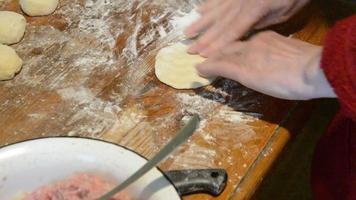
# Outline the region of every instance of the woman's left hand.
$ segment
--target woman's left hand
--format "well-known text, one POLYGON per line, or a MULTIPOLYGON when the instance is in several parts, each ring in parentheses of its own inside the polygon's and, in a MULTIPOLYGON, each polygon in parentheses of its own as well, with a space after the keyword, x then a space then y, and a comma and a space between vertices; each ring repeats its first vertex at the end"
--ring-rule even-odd
POLYGON ((200 74, 205 77, 216 76, 222 76, 239 82, 247 87, 268 95, 284 99, 301 100, 324 97, 336 97, 321 68, 320 63, 322 48, 311 44, 294 39, 282 36, 274 32, 269 31, 257 34, 249 40, 244 42, 235 42, 230 44, 222 50, 220 54, 209 58, 203 63, 198 65, 197 68, 200 74))
POLYGON ((285 21, 293 15, 310 0, 207 0, 198 9, 202 16, 184 31, 187 37, 193 37, 202 32, 197 41, 188 49, 189 53, 195 54, 199 54, 205 57, 212 56, 220 51, 230 43, 241 38, 244 35, 251 29, 259 29, 271 25, 280 23, 285 21))

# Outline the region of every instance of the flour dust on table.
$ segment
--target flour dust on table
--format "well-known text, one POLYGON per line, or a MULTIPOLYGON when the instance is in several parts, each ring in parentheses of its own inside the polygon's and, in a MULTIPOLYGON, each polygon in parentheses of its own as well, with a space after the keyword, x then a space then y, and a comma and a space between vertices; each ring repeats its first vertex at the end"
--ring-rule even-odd
POLYGON ((174 45, 183 38, 183 29, 198 17, 195 9, 197 1, 189 0, 165 1, 161 0, 145 1, 103 0, 62 0, 58 8, 53 15, 31 19, 28 24, 25 36, 22 42, 13 46, 25 62, 21 73, 13 80, 1 83, 0 90, 13 98, 9 100, 0 98, 0 109, 4 115, 9 115, 2 124, 13 124, 1 130, 14 137, 8 137, 0 143, 5 144, 35 137, 66 135, 92 137, 114 142, 130 148, 147 157, 154 155, 171 139, 179 128, 182 119, 189 118, 191 113, 198 113, 203 120, 195 137, 179 150, 182 157, 165 165, 169 168, 176 168, 188 165, 193 166, 219 167, 218 157, 225 154, 230 166, 234 165, 240 161, 233 158, 233 153, 254 154, 255 149, 244 144, 257 142, 261 136, 254 134, 253 127, 246 125, 257 118, 247 116, 237 110, 246 110, 249 105, 255 105, 257 100, 246 98, 250 93, 238 84, 228 80, 217 80, 214 84, 195 90, 175 90, 160 83, 154 75, 155 58, 159 50, 174 45), (12 115, 13 110, 21 107, 21 112, 17 115, 12 115), (192 157, 189 152, 206 152, 192 157), (228 140, 226 136, 230 136, 233 131, 234 140, 228 140), (227 147, 212 150, 217 145, 227 147), (226 111, 221 115, 219 109, 226 111), (221 126, 225 127, 222 131, 221 126))

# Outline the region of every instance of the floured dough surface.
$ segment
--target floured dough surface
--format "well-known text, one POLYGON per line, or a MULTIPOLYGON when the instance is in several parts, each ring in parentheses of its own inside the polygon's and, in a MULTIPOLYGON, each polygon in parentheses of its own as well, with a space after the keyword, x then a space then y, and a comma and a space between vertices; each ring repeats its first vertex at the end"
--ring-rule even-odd
POLYGON ((0 43, 3 44, 11 44, 18 43, 22 38, 25 32, 26 26, 26 19, 21 15, 17 13, 10 11, 0 11, 0 43))
POLYGON ((199 76, 198 72, 195 67, 196 64, 203 62, 206 59, 198 55, 193 55, 186 53, 189 45, 182 42, 180 42, 164 48, 159 51, 156 57, 155 72, 158 79, 162 82, 174 88, 179 89, 192 89, 197 88, 211 84, 216 78, 211 78, 209 79, 199 76))
POLYGON ((54 12, 57 7, 58 7, 59 1, 60 0, 20 0, 19 2, 23 11, 30 16, 41 16, 48 15, 54 12))

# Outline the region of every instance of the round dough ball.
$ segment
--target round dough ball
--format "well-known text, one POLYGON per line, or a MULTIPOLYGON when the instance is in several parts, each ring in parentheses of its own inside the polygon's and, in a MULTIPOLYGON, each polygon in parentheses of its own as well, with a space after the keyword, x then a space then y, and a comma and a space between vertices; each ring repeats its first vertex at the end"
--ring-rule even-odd
POLYGON ((8 80, 13 78, 16 73, 20 71, 22 65, 22 61, 20 57, 17 54, 14 49, 8 46, 0 44, 0 80, 8 80))
POLYGON ((23 11, 30 16, 39 16, 48 15, 54 12, 58 5, 59 1, 60 0, 20 0, 20 4, 23 11))
POLYGON ((12 44, 17 43, 22 39, 25 32, 26 26, 26 19, 21 15, 17 13, 8 11, 0 11, 0 43, 3 44, 12 44))
POLYGON ((179 89, 192 89, 197 88, 211 84, 216 78, 211 78, 209 79, 199 76, 198 72, 195 67, 196 64, 203 62, 206 59, 198 55, 192 55, 187 53, 188 45, 180 42, 162 49, 161 49, 156 56, 155 73, 158 79, 162 82, 174 88, 179 89))

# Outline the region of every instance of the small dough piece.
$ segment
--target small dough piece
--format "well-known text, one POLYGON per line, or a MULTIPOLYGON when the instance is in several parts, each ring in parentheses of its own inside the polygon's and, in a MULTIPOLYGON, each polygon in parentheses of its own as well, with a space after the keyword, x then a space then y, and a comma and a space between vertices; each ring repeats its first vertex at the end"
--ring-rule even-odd
POLYGON ((7 80, 12 79, 17 72, 19 72, 22 66, 22 61, 20 57, 17 54, 14 49, 8 46, 0 44, 0 81, 3 80, 7 80))
POLYGON ((26 26, 26 19, 21 15, 17 13, 9 11, 0 11, 0 44, 12 44, 17 43, 22 39, 25 32, 26 26))
POLYGON ((48 15, 54 12, 56 9, 59 3, 59 0, 20 0, 20 4, 22 9, 27 15, 32 16, 41 16, 48 15))
POLYGON ((174 88, 179 89, 193 89, 205 86, 211 84, 216 78, 211 78, 209 79, 199 76, 198 72, 195 67, 196 64, 203 62, 206 59, 198 55, 192 55, 187 53, 188 45, 182 42, 180 42, 170 46, 166 47, 160 50, 156 56, 155 73, 158 79, 162 82, 174 88))

